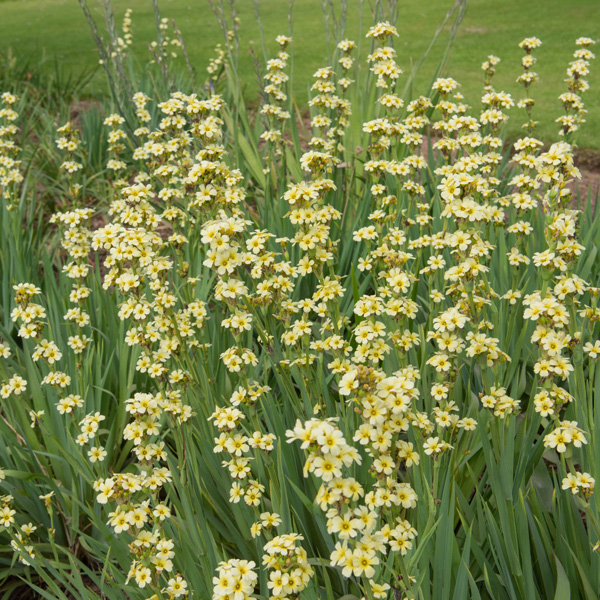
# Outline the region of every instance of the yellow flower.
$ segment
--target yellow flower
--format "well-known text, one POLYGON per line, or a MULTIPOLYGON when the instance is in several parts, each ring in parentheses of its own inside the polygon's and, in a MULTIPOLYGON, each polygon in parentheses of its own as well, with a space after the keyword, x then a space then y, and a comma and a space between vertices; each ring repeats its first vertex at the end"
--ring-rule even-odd
POLYGON ((359 577, 363 576, 370 580, 375 574, 375 566, 379 564, 379 558, 375 555, 371 553, 363 552, 355 548, 352 555, 352 572, 355 577, 359 577))

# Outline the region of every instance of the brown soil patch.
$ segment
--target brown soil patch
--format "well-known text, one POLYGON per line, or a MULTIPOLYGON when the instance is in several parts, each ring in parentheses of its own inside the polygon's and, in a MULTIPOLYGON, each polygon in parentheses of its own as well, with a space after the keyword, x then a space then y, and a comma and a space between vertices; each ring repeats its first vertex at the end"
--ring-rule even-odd
POLYGON ((578 149, 575 153, 575 164, 579 169, 581 173, 581 179, 570 185, 574 193, 578 191, 580 196, 585 201, 590 196, 593 202, 597 202, 600 195, 600 151, 591 149, 578 149))
POLYGON ((76 126, 80 126, 80 115, 93 109, 98 109, 99 111, 102 107, 102 103, 98 100, 94 99, 81 99, 72 102, 69 107, 70 111, 70 121, 76 124, 76 126))

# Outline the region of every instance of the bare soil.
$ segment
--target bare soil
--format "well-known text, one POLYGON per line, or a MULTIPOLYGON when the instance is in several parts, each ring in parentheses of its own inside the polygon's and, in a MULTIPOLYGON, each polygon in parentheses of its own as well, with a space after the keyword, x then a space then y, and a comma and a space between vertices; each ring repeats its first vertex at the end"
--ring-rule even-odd
POLYGON ((581 173, 581 179, 571 184, 571 189, 576 192, 585 199, 590 196, 593 202, 597 202, 600 195, 600 151, 588 149, 578 149, 575 153, 575 164, 579 169, 581 173))

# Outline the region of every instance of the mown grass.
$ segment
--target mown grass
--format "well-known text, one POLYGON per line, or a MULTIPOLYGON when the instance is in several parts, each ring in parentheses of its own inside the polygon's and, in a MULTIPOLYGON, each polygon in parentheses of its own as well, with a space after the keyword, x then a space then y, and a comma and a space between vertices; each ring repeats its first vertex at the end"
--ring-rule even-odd
MULTIPOLYGON (((564 74, 578 36, 600 37, 597 0, 581 0, 576 3, 566 3, 562 0, 535 0, 525 3, 515 0, 492 3, 485 0, 471 0, 453 45, 447 72, 461 83, 468 102, 478 105, 482 83, 481 63, 490 52, 503 59, 497 70, 495 87, 512 93, 517 100, 523 93, 515 81, 521 69, 518 43, 526 36, 538 36, 544 44, 536 53, 540 82, 534 85, 532 94, 538 102, 534 115, 541 125, 537 135, 547 141, 555 138, 557 128, 553 120, 562 113, 557 97, 564 89, 564 74)), ((43 60, 47 69, 59 68, 66 73, 90 72, 97 68, 97 51, 78 3, 71 0, 10 0, 1 2, 0 37, 0 53, 11 48, 18 63, 29 62, 32 66, 43 60)), ((300 104, 306 103, 311 74, 324 63, 322 57, 330 55, 331 47, 324 26, 321 0, 297 0, 293 7, 293 92, 300 104)), ((159 3, 162 16, 174 19, 182 33, 194 68, 202 75, 215 46, 224 37, 208 2, 193 3, 188 0, 166 0, 159 3)), ((399 63, 407 73, 426 50, 439 24, 454 3, 450 0, 431 0, 426 3, 408 0, 401 5, 398 23, 400 38, 396 43, 399 63)), ((251 100, 257 96, 258 82, 249 48, 253 47, 258 57, 263 60, 260 30, 253 1, 239 2, 236 8, 240 20, 239 65, 245 96, 251 100)), ((148 57, 148 43, 155 38, 155 16, 149 0, 131 0, 115 2, 114 9, 119 26, 126 8, 133 9, 134 52, 140 62, 145 63, 148 57)), ((259 0, 258 5, 267 52, 272 55, 275 49, 274 36, 287 32, 289 3, 282 0, 259 0)), ((434 71, 445 51, 449 36, 449 26, 438 40, 415 80, 414 95, 426 93, 434 71)), ((360 42, 372 18, 369 3, 351 2, 347 22, 347 36, 360 42)), ((577 141, 581 147, 600 149, 600 104, 588 101, 588 122, 577 141)), ((89 96, 106 92, 104 75, 98 69, 86 89, 89 96)), ((509 133, 517 135, 523 120, 514 108, 509 133)), ((90 7, 101 25, 103 21, 101 2, 90 2, 90 7)), ((589 79, 592 89, 600 84, 600 72, 592 71, 589 79)), ((367 47, 362 43, 363 57, 367 47)))

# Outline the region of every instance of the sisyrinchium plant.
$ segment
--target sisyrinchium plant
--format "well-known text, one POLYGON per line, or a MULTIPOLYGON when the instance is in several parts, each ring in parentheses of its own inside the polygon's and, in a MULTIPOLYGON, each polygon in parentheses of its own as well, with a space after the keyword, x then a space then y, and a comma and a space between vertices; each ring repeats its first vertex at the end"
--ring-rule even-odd
MULTIPOLYGON (((0 113, 1 269, 0 346, 0 470, 3 573, 25 580, 44 597, 244 600, 252 598, 402 599, 595 597, 600 582, 598 501, 594 489, 598 465, 599 268, 600 218, 591 201, 582 212, 575 208, 573 138, 584 114, 582 99, 594 40, 580 37, 562 101, 561 141, 549 145, 533 137, 530 96, 518 104, 527 109, 527 135, 508 145, 502 134, 515 100, 491 85, 499 57, 487 56, 481 108, 469 107, 453 77, 436 77, 428 94, 407 98, 400 93, 395 24, 382 20, 368 30, 369 52, 362 72, 352 39, 339 39, 330 63, 316 71, 307 116, 294 111, 286 84, 292 36, 277 36, 278 53, 266 63, 263 100, 251 121, 224 49, 209 66, 210 84, 200 91, 139 90, 115 109, 105 102, 95 122, 35 115, 45 142, 32 154, 33 137, 22 136, 27 109, 15 93, 4 93, 0 113), (55 164, 60 193, 52 216, 41 208, 35 179, 55 164), (105 142, 98 152, 88 126, 105 142)), ((525 39, 522 82, 528 95, 538 38, 525 39)), ((129 14, 122 38, 115 38, 115 68, 123 65, 131 39, 129 14)), ((170 48, 165 36, 155 47, 159 62, 170 48)))

